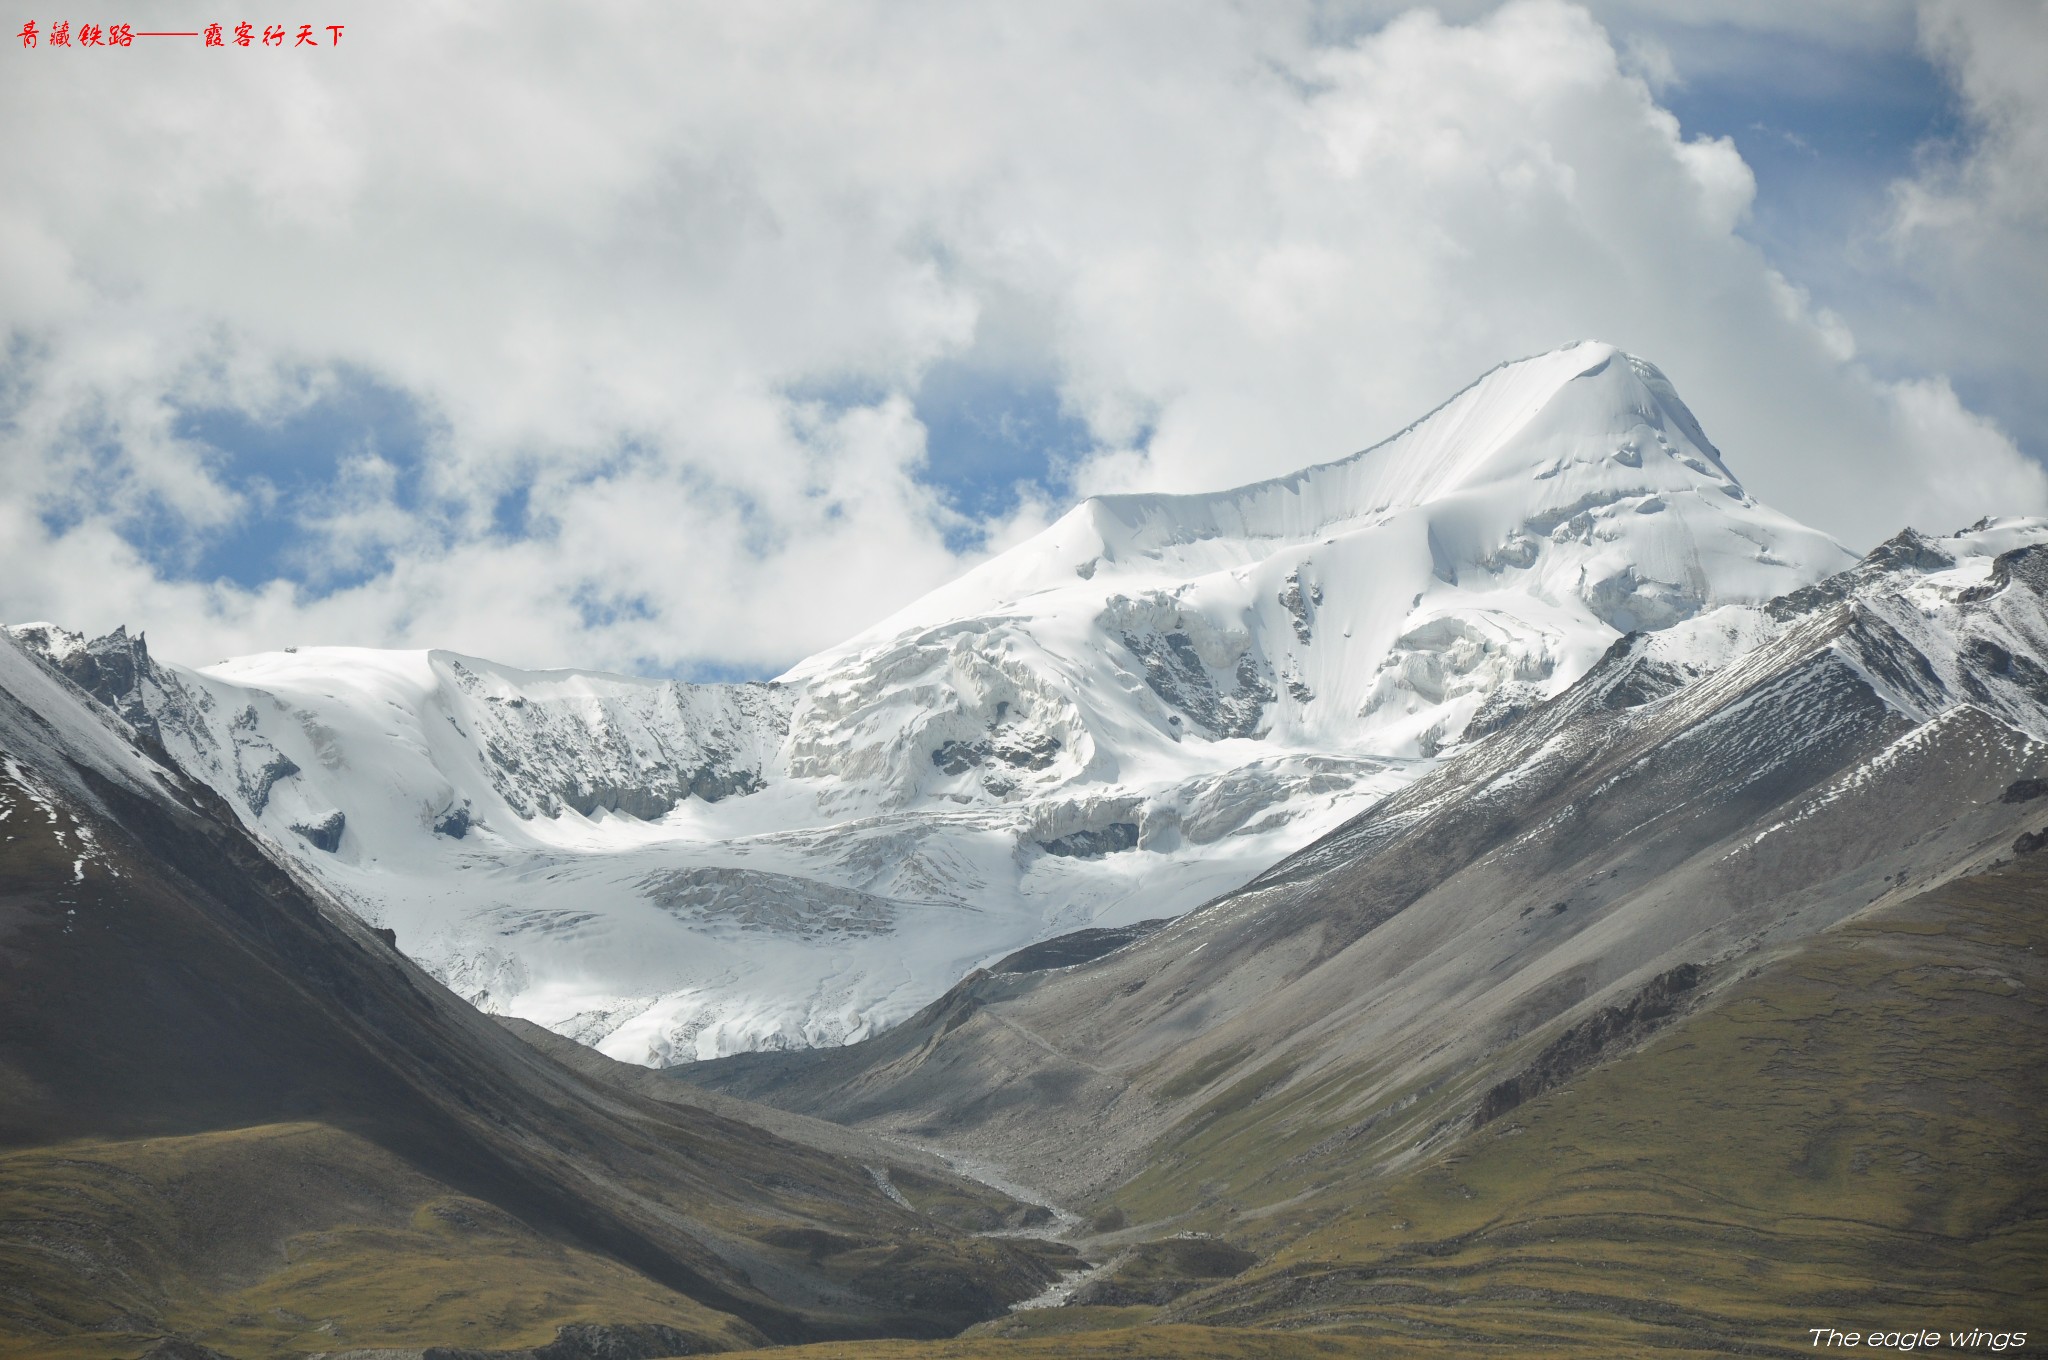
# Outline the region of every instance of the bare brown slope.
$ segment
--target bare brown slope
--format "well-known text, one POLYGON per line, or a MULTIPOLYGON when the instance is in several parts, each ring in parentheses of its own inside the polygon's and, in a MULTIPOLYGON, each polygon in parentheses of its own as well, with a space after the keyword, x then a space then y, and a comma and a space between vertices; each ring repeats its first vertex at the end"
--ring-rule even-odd
MULTIPOLYGON (((0 841, 0 1148, 29 1149, 184 1139, 280 1124, 315 1125, 375 1147, 440 1193, 491 1206, 535 1243, 556 1244, 676 1296, 680 1311, 722 1315, 723 1338, 945 1333, 1039 1287, 1050 1271, 1031 1250, 974 1239, 892 1201, 859 1163, 802 1148, 728 1117, 593 1084, 503 1032, 280 868, 206 789, 152 764, 76 692, 0 642, 0 791, 9 806, 0 841)), ((0 1326, 50 1336, 108 1323, 143 1331, 190 1304, 165 1280, 158 1314, 112 1305, 90 1318, 98 1256, 43 1252, 49 1206, 11 1197, 4 1208, 6 1250, 28 1252, 40 1280, 72 1261, 71 1286, 9 1295, 0 1326)), ((302 1229, 252 1222, 238 1250, 280 1261, 278 1240, 302 1229)), ((239 1195, 233 1180, 193 1173, 181 1195, 239 1195)), ((95 1237, 90 1214, 60 1231, 126 1251, 111 1228, 95 1237)), ((358 1295, 358 1322, 377 1312, 374 1288, 358 1295)), ((389 1204, 420 1203, 415 1191, 391 1192, 389 1204)))

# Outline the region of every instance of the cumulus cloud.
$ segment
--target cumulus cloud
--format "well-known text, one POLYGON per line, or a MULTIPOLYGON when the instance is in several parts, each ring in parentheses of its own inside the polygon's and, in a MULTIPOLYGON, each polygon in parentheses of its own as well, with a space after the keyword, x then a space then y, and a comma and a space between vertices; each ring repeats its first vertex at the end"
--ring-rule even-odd
POLYGON ((1935 0, 1922 10, 1922 36, 1927 49, 1950 75, 1967 124, 1962 138, 1928 147, 1917 174, 1896 184, 1886 234, 1890 264, 1902 273, 1900 297, 1877 335, 1895 361, 1970 370, 2009 390, 2015 406, 2035 421, 2048 420, 2048 399, 2040 392, 2040 356, 2048 352, 2048 79, 2048 8, 2025 0, 1935 0))
MULTIPOLYGON (((1497 361, 1595 335, 1660 362, 1756 494, 1857 544, 1914 520, 1935 528, 2048 504, 2044 478, 1933 369, 1872 377, 1843 321, 1814 306, 1740 235, 1756 186, 1732 144, 1688 135, 1644 78, 1673 78, 1582 9, 1545 0, 1417 13, 1225 4, 672 6, 385 8, 335 1, 347 35, 333 51, 14 53, 8 122, 51 130, 0 147, 0 312, 9 328, 0 403, 0 610, 90 626, 142 623, 167 653, 193 659, 301 641, 450 646, 524 663, 769 670, 852 632, 1059 512, 1041 486, 992 524, 966 523, 940 492, 915 397, 935 365, 981 365, 1052 387, 1097 445, 1053 471, 1079 490, 1221 486, 1340 455, 1393 431, 1497 361), (309 485, 248 464, 195 411, 277 430, 366 383, 410 406, 411 445, 345 449, 309 485), (264 521, 288 528, 279 580, 205 580, 208 547, 264 521)), ((1936 256, 2033 251, 2019 189, 1967 162, 1901 193, 1897 235, 1936 256), (2017 235, 1956 246, 1989 212, 2017 235)), ((2024 157, 2043 120, 1992 73, 1978 95, 1993 156, 2024 157)), ((1927 31, 1973 90, 1977 30, 1935 14, 1927 31)), ((1617 7, 1693 23, 1684 4, 1617 7)))

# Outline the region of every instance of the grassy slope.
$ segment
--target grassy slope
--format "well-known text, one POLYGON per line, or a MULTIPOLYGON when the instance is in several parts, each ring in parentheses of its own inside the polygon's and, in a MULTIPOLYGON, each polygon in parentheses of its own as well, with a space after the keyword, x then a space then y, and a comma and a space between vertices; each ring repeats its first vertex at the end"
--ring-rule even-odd
POLYGON ((1258 1272, 1183 1309, 1204 1319, 1351 1325, 1405 1336, 1450 1333, 1475 1339, 1608 1336, 1619 1354, 1649 1345, 1750 1343, 1798 1348, 1804 1327, 2026 1327, 2048 1301, 2048 1137, 2039 1126, 2048 1043, 2048 875, 2030 863, 1948 886, 1826 933, 1724 992, 1710 1007, 1633 1054, 1509 1114, 1437 1163, 1346 1195, 1343 1214, 1288 1246, 1258 1272))
POLYGON ((1285 1139, 1259 1153, 1234 1124, 1260 1113, 1256 1104, 1223 1112, 1211 1133, 1133 1197, 1162 1201, 1210 1186, 1208 1218, 1243 1239, 1286 1236, 1285 1223, 1310 1225, 1248 1274, 1159 1310, 1091 1309, 1085 1318, 1022 1314, 955 1342, 785 1351, 786 1356, 1314 1356, 1338 1333, 1371 1354, 1635 1355, 1806 1352, 1806 1328, 2026 1328, 2048 1317, 2048 1136, 2039 1126, 2048 1064, 2048 865, 2024 862, 1881 908, 1812 939, 1724 989, 1701 1010, 1632 1052, 1514 1110, 1434 1160, 1382 1179, 1355 1143, 1304 1149, 1285 1139), (1300 1198, 1280 1212, 1230 1223, 1221 1187, 1257 1186, 1261 1201, 1297 1184, 1300 1198), (1119 1328, 1084 1335, 1047 1335, 1064 1321, 1119 1328), (1156 1325, 1167 1321, 1223 1324, 1213 1332, 1156 1325))
POLYGON ((562 1322, 663 1322, 718 1348, 760 1340, 757 1333, 605 1257, 553 1242, 491 1204, 448 1190, 371 1143, 320 1124, 284 1124, 180 1137, 87 1142, 0 1154, 0 1356, 116 1357, 137 1355, 166 1327, 239 1356, 289 1355, 350 1345, 516 1347, 548 1343, 562 1322))

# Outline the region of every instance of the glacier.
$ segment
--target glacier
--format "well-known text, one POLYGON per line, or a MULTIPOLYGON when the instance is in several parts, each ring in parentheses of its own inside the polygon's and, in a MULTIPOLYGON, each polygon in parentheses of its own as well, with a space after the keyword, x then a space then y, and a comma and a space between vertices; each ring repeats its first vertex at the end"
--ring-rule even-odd
POLYGON ((1500 366, 1398 434, 1353 456, 1215 494, 1095 496, 1037 535, 772 681, 708 686, 576 671, 527 671, 447 652, 304 647, 194 668, 158 660, 124 630, 93 641, 50 624, 12 625, 8 636, 97 696, 403 950, 479 1007, 532 1020, 628 1061, 659 1066, 753 1049, 849 1043, 907 1016, 972 969, 1053 934, 1175 915, 1233 889, 1571 684, 1627 633, 1746 637, 1770 601, 1851 569, 1856 554, 1751 498, 1659 369, 1610 345, 1588 342, 1500 366))

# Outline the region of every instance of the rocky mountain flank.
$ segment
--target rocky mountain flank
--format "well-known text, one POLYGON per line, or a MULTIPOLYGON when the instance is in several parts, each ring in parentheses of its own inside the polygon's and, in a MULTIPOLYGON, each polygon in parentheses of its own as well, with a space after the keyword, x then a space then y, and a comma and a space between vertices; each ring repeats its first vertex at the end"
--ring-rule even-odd
POLYGON ((1044 1287, 1069 1253, 1046 1244, 977 1235, 1044 1216, 906 1148, 680 1089, 653 1094, 545 1054, 453 995, 250 833, 218 793, 162 761, 158 741, 112 718, 87 695, 106 672, 58 671, 0 638, 0 1355, 135 1356, 163 1337, 244 1357, 380 1347, 457 1346, 475 1352, 617 1359, 817 1338, 948 1334, 1044 1287))
POLYGON ((1995 1338, 2009 1348, 2048 1303, 2048 1132, 2048 855, 2048 537, 2038 523, 1985 524, 1945 539, 1904 532, 1846 571, 1783 597, 1620 639, 1575 685, 1250 884, 1153 933, 972 975, 904 1027, 840 1051, 740 1055, 662 1075, 978 1155, 1078 1212, 1091 1271, 1067 1286, 1064 1305, 985 1323, 943 1353, 955 1360, 1030 1352, 1076 1356, 1705 1356, 1809 1354, 1816 1316, 1995 1338))

